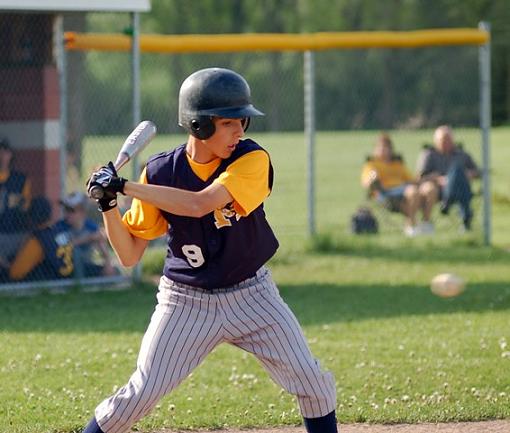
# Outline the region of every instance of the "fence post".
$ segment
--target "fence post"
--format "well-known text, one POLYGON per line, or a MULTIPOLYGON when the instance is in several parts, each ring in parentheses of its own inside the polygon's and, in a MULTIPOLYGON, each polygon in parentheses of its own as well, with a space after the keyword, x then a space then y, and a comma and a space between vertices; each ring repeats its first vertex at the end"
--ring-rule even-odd
POLYGON ((60 175, 60 197, 65 197, 67 185, 67 139, 68 117, 68 111, 67 72, 67 56, 65 48, 64 29, 64 19, 61 13, 56 17, 55 24, 54 41, 57 67, 59 78, 59 91, 60 95, 59 100, 60 105, 59 122, 59 153, 60 175))
MULTIPOLYGON (((482 174, 483 196, 483 222, 484 242, 487 246, 491 244, 491 202, 490 179, 490 139, 491 117, 491 45, 489 40, 484 45, 480 46, 479 51, 480 87, 480 122, 482 145, 482 160, 483 170, 482 174)), ((480 22, 479 28, 490 33, 490 24, 486 22, 480 22)))
MULTIPOLYGON (((140 22, 139 13, 133 12, 131 14, 132 36, 131 58, 132 62, 132 93, 133 127, 136 127, 140 123, 141 119, 140 75, 140 30, 139 32, 140 22)), ((139 160, 138 156, 135 156, 132 161, 132 179, 137 180, 140 174, 139 171, 139 160)), ((133 279, 136 281, 140 281, 142 272, 141 263, 138 263, 133 270, 133 279)))
POLYGON ((304 118, 305 138, 307 150, 307 182, 308 204, 308 230, 310 236, 314 236, 316 232, 315 221, 315 128, 315 65, 314 52, 309 50, 304 52, 304 118))

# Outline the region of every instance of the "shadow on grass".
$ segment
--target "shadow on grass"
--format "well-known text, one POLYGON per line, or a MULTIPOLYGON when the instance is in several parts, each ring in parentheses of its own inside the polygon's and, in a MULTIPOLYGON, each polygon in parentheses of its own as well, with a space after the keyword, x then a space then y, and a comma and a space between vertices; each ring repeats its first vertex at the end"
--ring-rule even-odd
POLYGON ((446 299, 440 298, 432 294, 428 287, 417 285, 350 285, 284 286, 280 287, 281 294, 292 309, 303 325, 315 325, 339 322, 352 322, 371 319, 399 317, 418 315, 448 314, 460 312, 485 312, 510 310, 510 284, 506 282, 492 282, 488 284, 470 284, 464 293, 454 298, 446 299))
POLYGON ((484 245, 472 238, 460 238, 456 240, 437 240, 433 238, 403 239, 400 235, 397 240, 380 238, 368 235, 338 238, 327 235, 319 235, 307 243, 307 251, 312 254, 339 255, 368 258, 384 258, 390 260, 409 262, 422 262, 469 263, 481 264, 486 263, 508 263, 510 256, 509 252, 503 249, 484 245))
MULTIPOLYGON (((428 287, 411 285, 363 285, 353 286, 325 284, 321 285, 281 285, 280 290, 282 295, 303 325, 316 325, 339 322, 352 322, 372 319, 463 312, 482 312, 510 310, 510 284, 506 282, 493 282, 488 284, 470 285, 464 294, 452 299, 441 299, 431 294, 428 287)), ((69 293, 62 295, 41 294, 37 296, 20 298, 11 298, 5 297, 0 299, 0 331, 33 332, 144 332, 155 305, 155 286, 147 284, 138 288, 121 292, 69 293)))

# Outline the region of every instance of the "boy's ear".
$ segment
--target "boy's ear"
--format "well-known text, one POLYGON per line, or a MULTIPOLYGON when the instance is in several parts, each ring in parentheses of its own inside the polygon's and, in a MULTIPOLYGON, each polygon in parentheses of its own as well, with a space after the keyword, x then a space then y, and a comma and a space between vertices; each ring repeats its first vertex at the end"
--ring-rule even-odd
POLYGON ((214 121, 212 117, 204 117, 206 116, 196 119, 192 119, 189 124, 189 132, 195 137, 201 140, 205 140, 209 138, 214 134, 215 130, 215 126, 214 121))

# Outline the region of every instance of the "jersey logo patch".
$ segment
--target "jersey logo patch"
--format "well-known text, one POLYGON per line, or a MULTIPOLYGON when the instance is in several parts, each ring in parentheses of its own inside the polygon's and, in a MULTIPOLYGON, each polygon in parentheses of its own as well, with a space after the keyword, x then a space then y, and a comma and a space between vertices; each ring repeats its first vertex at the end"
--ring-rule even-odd
POLYGON ((224 208, 214 210, 215 227, 219 229, 225 227, 232 226, 231 218, 235 218, 238 222, 242 215, 237 214, 233 209, 232 203, 228 203, 224 208))

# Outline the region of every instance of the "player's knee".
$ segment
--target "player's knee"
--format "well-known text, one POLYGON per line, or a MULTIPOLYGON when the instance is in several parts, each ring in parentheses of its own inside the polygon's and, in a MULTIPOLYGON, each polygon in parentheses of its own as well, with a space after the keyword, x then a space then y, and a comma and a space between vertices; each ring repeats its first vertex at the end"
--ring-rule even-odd
POLYGON ((331 372, 322 373, 324 386, 323 399, 328 403, 328 407, 334 409, 336 405, 336 386, 334 377, 331 372))
POLYGON ((305 393, 298 394, 298 398, 302 414, 306 417, 317 417, 322 416, 336 409, 336 388, 333 374, 329 372, 323 372, 319 375, 315 375, 314 377, 309 377, 309 383, 313 384, 313 387, 306 387, 305 393))

